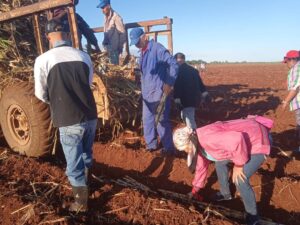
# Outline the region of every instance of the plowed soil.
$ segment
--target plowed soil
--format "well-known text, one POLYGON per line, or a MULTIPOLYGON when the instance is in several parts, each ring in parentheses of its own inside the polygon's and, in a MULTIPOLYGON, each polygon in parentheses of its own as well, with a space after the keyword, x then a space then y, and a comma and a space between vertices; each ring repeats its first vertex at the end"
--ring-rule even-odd
MULTIPOLYGON (((66 209, 71 199, 71 190, 67 179, 64 173, 65 164, 60 152, 54 157, 38 160, 17 155, 8 150, 3 140, 0 156, 0 224, 141 224, 211 224, 215 225, 240 224, 242 223, 233 219, 206 213, 194 205, 167 198, 110 182, 101 182, 94 178, 91 185, 91 210, 87 216, 69 214, 66 209)), ((237 119, 252 114, 265 115, 275 120, 275 125, 272 131, 274 142, 271 155, 251 180, 256 196, 260 214, 276 222, 284 224, 300 224, 300 155, 292 152, 299 144, 295 135, 295 121, 293 112, 281 112, 280 103, 286 94, 286 80, 287 68, 281 64, 229 64, 227 65, 209 65, 207 74, 203 78, 213 98, 213 102, 207 110, 200 110, 197 114, 197 121, 199 126, 219 120, 237 119)), ((115 180, 129 176, 153 190, 163 189, 183 194, 187 194, 191 189, 191 184, 193 176, 186 167, 185 155, 181 153, 174 157, 162 157, 157 153, 148 153, 144 148, 143 141, 138 132, 131 132, 127 131, 120 138, 112 142, 97 142, 94 146, 94 162, 93 174, 98 177, 115 180)), ((210 165, 210 173, 204 192, 204 202, 209 202, 211 197, 219 188, 213 165, 210 165)), ((224 207, 243 212, 243 205, 237 192, 236 198, 230 202, 222 203, 224 207)), ((174 110, 172 123, 176 126, 178 119, 174 110)))

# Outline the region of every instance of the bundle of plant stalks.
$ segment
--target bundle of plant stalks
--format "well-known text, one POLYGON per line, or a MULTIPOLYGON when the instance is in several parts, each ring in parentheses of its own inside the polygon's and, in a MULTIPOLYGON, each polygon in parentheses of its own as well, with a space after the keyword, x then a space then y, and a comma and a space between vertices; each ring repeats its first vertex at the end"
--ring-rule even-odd
POLYGON ((135 64, 135 59, 136 58, 132 57, 128 64, 124 65, 125 66, 114 65, 109 62, 109 59, 105 53, 100 54, 93 54, 92 58, 94 65, 95 70, 102 80, 107 90, 107 95, 108 95, 110 115, 109 124, 112 129, 112 134, 113 138, 119 135, 120 131, 123 130, 123 124, 131 127, 139 127, 141 120, 141 90, 137 80, 136 81, 135 64))
MULTIPOLYGON (((14 21, 0 23, 0 90, 3 90, 4 87, 15 82, 22 80, 28 81, 32 81, 34 59, 37 57, 37 52, 36 48, 32 22, 30 17, 13 20, 14 21)), ((0 0, 0 12, 5 12, 24 6, 38 2, 38 0, 0 0)))
MULTIPOLYGON (((112 131, 112 137, 118 136, 124 124, 129 124, 135 127, 141 112, 139 107, 140 97, 140 87, 136 84, 133 67, 134 59, 124 66, 117 66, 109 63, 108 57, 104 54, 94 54, 92 57, 95 69, 101 77, 107 89, 111 115, 109 122, 110 128, 112 131)), ((32 21, 32 17, 24 17, 19 19, 6 22, 0 24, 0 99, 2 90, 8 85, 21 81, 26 81, 33 82, 33 72, 34 62, 37 56, 38 56, 32 21)), ((38 2, 38 0, 0 0, 0 13, 9 11, 13 9, 32 4, 38 2)), ((42 27, 46 19, 40 16, 42 27)), ((48 43, 44 40, 44 44, 48 43)))

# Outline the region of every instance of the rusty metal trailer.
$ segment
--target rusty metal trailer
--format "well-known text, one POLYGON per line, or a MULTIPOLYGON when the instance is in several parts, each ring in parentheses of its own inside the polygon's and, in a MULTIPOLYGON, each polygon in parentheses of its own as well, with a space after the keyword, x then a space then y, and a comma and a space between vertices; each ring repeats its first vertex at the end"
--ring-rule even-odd
MULTIPOLYGON (((2 131, 10 148, 19 153, 34 157, 43 156, 49 153, 53 150, 53 145, 57 137, 52 126, 49 107, 37 99, 34 94, 34 88, 32 83, 25 81, 10 85, 3 90, 4 86, 0 88, 4 93, 0 96, 0 120, 2 131)), ((50 10, 52 10, 63 7, 67 9, 69 24, 73 47, 77 48, 81 47, 76 18, 76 13, 75 8, 71 0, 41 0, 40 2, 12 10, 4 13, 0 13, 0 24, 10 22, 23 17, 31 17, 32 19, 36 44, 38 54, 44 53, 47 49, 46 45, 43 38, 43 31, 41 31, 41 16, 49 15, 50 10)), ((138 22, 125 24, 127 33, 129 29, 136 27, 143 27, 147 35, 153 37, 155 41, 159 35, 167 35, 168 39, 168 49, 173 53, 172 30, 172 19, 167 18, 162 19, 138 22), (154 31, 152 27, 165 25, 166 29, 154 31)), ((95 97, 97 105, 98 117, 106 120, 110 120, 110 111, 106 87, 99 76, 94 76, 94 86, 93 93, 95 97)), ((103 32, 103 28, 93 28, 94 32, 103 32)))

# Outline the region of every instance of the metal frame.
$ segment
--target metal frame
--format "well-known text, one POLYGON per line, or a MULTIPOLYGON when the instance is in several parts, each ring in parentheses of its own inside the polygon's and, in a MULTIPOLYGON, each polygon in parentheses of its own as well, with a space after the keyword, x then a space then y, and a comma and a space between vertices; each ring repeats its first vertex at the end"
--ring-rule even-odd
POLYGON ((76 15, 74 6, 71 0, 43 0, 41 2, 22 7, 0 14, 0 22, 9 22, 12 20, 24 17, 33 16, 33 22, 34 32, 38 53, 41 54, 45 51, 43 44, 42 34, 40 29, 39 16, 42 12, 45 12, 54 9, 62 7, 67 7, 68 13, 68 17, 73 46, 73 47, 77 48, 81 47, 80 41, 78 35, 78 31, 76 15))
MULTIPOLYGON (((173 52, 173 38, 172 27, 173 21, 171 18, 165 17, 162 19, 145 21, 130 23, 125 24, 126 33, 128 33, 128 29, 139 27, 143 27, 147 36, 153 36, 155 41, 157 41, 158 34, 159 35, 167 35, 168 37, 168 49, 172 54, 173 52), (151 31, 152 27, 154 26, 158 26, 160 25, 166 25, 166 29, 164 30, 151 31)), ((98 28, 93 28, 93 31, 96 33, 104 32, 104 28, 102 27, 96 27, 98 28)), ((129 46, 127 42, 127 48, 128 46, 127 52, 129 52, 129 46)))
MULTIPOLYGON (((68 12, 68 16, 73 46, 76 48, 81 48, 81 44, 78 35, 78 31, 76 15, 74 6, 71 0, 42 0, 41 2, 18 8, 4 13, 0 13, 0 22, 8 22, 12 20, 27 16, 33 16, 34 33, 39 54, 42 54, 44 51, 42 40, 42 36, 39 24, 39 15, 43 12, 62 7, 67 7, 68 12)), ((165 17, 166 18, 155 20, 144 21, 138 22, 125 24, 126 33, 128 34, 128 29, 139 27, 143 27, 147 36, 153 36, 156 42, 158 35, 167 35, 168 39, 168 50, 173 54, 173 42, 172 25, 173 21, 171 18, 165 17), (158 26, 161 25, 166 25, 166 29, 164 30, 151 31, 153 26, 158 26)), ((94 33, 105 32, 103 27, 93 28, 94 33)), ((127 39, 127 51, 129 54, 129 45, 127 39)))

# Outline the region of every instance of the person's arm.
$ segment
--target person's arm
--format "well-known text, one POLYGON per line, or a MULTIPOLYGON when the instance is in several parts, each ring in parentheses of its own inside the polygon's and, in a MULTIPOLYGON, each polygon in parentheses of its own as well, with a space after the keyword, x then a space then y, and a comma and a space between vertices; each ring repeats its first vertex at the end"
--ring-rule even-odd
POLYGON ((90 87, 92 85, 94 73, 93 68, 93 64, 91 59, 89 55, 87 54, 86 54, 88 66, 89 66, 89 83, 90 87))
POLYGON ((286 99, 282 101, 282 109, 285 110, 292 100, 296 97, 299 92, 299 86, 295 89, 290 90, 286 98, 284 98, 286 99))
POLYGON ((164 82, 165 82, 163 89, 164 89, 164 94, 165 92, 168 96, 172 90, 172 86, 173 88, 176 79, 178 75, 178 69, 179 67, 175 59, 164 46, 160 45, 159 47, 158 45, 158 51, 157 53, 158 61, 161 61, 165 63, 169 66, 169 74, 167 74, 167 75, 164 82))
POLYGON ((196 167, 195 174, 192 184, 193 185, 193 189, 197 192, 202 188, 205 186, 205 182, 207 177, 208 172, 209 160, 208 160, 199 153, 198 154, 197 159, 197 163, 196 167))
POLYGON ((90 44, 94 46, 97 51, 101 51, 100 50, 97 39, 93 31, 82 17, 78 14, 76 14, 77 22, 78 23, 78 27, 81 32, 90 44))
POLYGON ((46 103, 49 103, 49 99, 47 81, 47 75, 45 70, 43 69, 39 58, 37 58, 35 62, 34 69, 34 76, 35 92, 35 96, 40 100, 46 103))
POLYGON ((181 69, 179 69, 179 72, 177 77, 175 81, 174 88, 174 99, 179 98, 182 96, 182 90, 183 92, 182 85, 182 76, 180 75, 181 71, 181 69))

